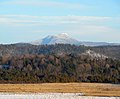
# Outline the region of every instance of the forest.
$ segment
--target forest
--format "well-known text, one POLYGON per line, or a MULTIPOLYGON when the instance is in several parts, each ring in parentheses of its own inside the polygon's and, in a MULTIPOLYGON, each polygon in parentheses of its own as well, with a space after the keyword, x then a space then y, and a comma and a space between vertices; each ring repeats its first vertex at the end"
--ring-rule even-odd
POLYGON ((87 82, 108 83, 120 83, 120 58, 119 60, 120 54, 120 46, 112 46, 92 47, 78 46, 66 44, 46 45, 35 46, 27 44, 16 44, 14 45, 0 45, 0 83, 36 83, 59 82, 63 83, 64 82, 87 82), (84 55, 81 53, 83 53, 88 49, 90 49, 110 57, 103 59, 94 58, 88 55, 84 55))

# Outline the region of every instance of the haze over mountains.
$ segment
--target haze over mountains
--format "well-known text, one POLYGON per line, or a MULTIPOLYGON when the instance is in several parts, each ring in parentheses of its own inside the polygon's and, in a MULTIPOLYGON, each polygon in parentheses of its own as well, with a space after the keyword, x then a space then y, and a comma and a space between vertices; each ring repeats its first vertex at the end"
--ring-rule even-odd
POLYGON ((77 45, 94 46, 99 46, 114 45, 120 45, 120 44, 116 43, 112 43, 102 42, 91 42, 79 41, 71 37, 66 33, 60 33, 62 34, 54 35, 50 35, 42 39, 30 42, 30 44, 37 45, 43 45, 48 44, 46 45, 59 44, 71 44, 74 45, 72 44, 77 45))

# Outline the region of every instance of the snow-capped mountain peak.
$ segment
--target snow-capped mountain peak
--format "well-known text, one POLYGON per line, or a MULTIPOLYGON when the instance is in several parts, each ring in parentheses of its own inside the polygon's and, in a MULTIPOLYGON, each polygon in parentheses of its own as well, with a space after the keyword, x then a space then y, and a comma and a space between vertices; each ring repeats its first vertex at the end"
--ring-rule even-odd
POLYGON ((55 36, 58 36, 56 37, 63 38, 70 38, 70 36, 66 33, 62 33, 55 36))
POLYGON ((60 33, 62 34, 54 35, 50 35, 46 37, 41 40, 36 41, 38 42, 32 42, 31 44, 35 45, 39 45, 42 44, 40 45, 48 44, 46 45, 57 44, 75 44, 76 45, 80 42, 72 38, 66 33, 60 33))

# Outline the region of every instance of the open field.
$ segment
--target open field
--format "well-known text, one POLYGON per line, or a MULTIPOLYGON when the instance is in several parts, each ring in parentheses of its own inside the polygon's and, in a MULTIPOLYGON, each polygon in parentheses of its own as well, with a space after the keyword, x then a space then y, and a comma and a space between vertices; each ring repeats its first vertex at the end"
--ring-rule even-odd
POLYGON ((30 93, 83 93, 84 96, 112 96, 110 97, 114 96, 118 97, 119 96, 120 98, 120 85, 112 84, 106 84, 90 83, 43 83, 41 84, 0 84, 0 90, 1 94, 3 92, 8 92, 23 93, 23 92, 30 93))
POLYGON ((120 97, 105 97, 91 96, 81 96, 81 93, 15 93, 17 94, 13 93, 0 93, 0 99, 120 99, 120 97))

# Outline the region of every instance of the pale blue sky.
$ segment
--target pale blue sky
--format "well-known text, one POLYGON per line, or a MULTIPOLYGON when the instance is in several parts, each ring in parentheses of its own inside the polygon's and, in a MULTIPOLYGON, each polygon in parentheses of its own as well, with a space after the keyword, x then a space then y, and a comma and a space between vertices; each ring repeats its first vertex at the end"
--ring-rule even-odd
POLYGON ((48 35, 52 35, 62 33, 68 33, 70 36, 75 38, 81 41, 89 41, 118 42, 120 43, 120 0, 0 0, 0 43, 5 43, 3 44, 9 43, 24 42, 28 42, 42 38, 48 35))

